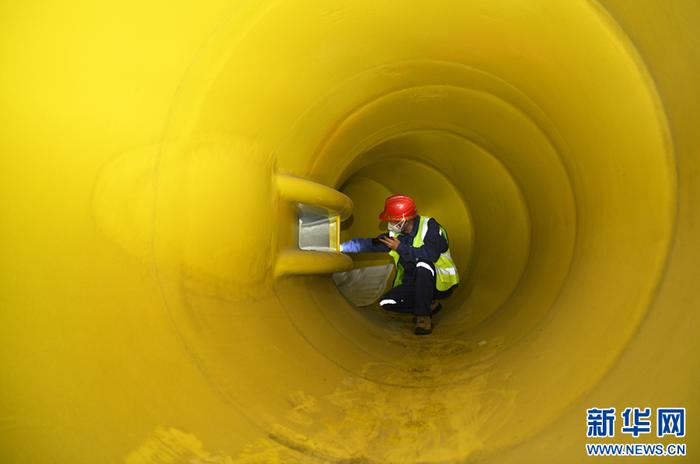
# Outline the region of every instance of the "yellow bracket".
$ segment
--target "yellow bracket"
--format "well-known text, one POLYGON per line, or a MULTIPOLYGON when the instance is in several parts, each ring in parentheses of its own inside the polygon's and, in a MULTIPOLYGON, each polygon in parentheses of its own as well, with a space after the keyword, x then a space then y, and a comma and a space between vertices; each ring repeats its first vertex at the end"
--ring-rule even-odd
MULTIPOLYGON (((277 174, 275 178, 278 192, 281 200, 290 203, 300 203, 326 210, 331 220, 330 232, 333 236, 330 241, 337 246, 339 242, 340 221, 347 219, 352 214, 353 206, 352 199, 340 192, 327 186, 305 179, 285 174, 277 174)), ((310 251, 295 249, 286 249, 278 252, 274 273, 276 278, 283 275, 322 274, 350 270, 354 266, 351 258, 346 255, 336 251, 310 251)))

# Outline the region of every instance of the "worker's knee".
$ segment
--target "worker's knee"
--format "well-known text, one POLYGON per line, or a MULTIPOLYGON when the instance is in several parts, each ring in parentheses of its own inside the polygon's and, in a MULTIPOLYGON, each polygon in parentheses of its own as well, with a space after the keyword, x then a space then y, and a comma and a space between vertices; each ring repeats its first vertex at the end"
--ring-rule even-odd
POLYGON ((417 275, 429 275, 434 278, 435 276, 435 271, 434 266, 430 263, 423 261, 418 261, 416 264, 416 271, 417 275))

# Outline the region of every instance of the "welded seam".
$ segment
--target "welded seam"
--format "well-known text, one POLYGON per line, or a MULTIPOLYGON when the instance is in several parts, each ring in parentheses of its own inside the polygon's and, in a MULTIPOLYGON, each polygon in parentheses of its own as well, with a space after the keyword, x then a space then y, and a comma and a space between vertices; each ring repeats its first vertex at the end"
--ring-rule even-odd
MULTIPOLYGON (((641 317, 639 317, 627 341, 593 385, 596 385, 611 375, 612 367, 617 364, 626 352, 637 334, 650 317, 651 309, 659 297, 662 287, 666 280, 671 260, 672 251, 676 246, 677 231, 679 218, 679 205, 678 188, 680 177, 675 159, 675 152, 672 134, 660 94, 653 75, 647 67, 646 63, 631 37, 624 30, 607 9, 597 0, 587 0, 590 5, 607 28, 617 39, 620 44, 636 66, 637 70, 647 84, 645 88, 655 109, 655 113, 665 148, 666 162, 666 172, 673 174, 669 178, 669 188, 671 199, 669 207, 674 210, 669 216, 669 235, 667 240, 662 264, 658 268, 654 286, 646 300, 645 309, 641 317)), ((592 386, 588 391, 581 393, 581 398, 594 388, 592 386)))

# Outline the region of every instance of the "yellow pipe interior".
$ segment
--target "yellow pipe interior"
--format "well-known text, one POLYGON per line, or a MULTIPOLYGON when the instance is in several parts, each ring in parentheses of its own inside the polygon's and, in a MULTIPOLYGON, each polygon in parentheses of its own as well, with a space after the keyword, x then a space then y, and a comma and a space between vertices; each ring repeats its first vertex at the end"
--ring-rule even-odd
MULTIPOLYGON (((689 424, 700 411, 698 355, 700 171, 700 6, 693 0, 671 2, 607 0, 596 1, 336 2, 209 1, 196 4, 125 2, 2 2, 0 55, 2 236, 0 457, 3 462, 250 463, 585 462, 585 408, 686 406, 689 424), (297 252, 295 194, 351 215, 340 238, 380 234, 377 215, 388 193, 413 195, 421 213, 435 217, 446 227, 462 279, 429 337, 412 336, 410 319, 350 305, 327 273, 349 268, 350 260, 336 253, 297 252), (294 190, 284 176, 311 181, 294 190)), ((689 425, 688 452, 700 442, 689 425)))

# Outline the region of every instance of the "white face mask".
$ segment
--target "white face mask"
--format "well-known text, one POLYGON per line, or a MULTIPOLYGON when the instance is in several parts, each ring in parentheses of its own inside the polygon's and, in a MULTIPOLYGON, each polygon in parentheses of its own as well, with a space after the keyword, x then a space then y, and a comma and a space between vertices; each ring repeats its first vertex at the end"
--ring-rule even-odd
POLYGON ((393 233, 398 234, 402 232, 406 223, 406 219, 402 219, 401 221, 397 222, 388 222, 388 230, 393 233))

